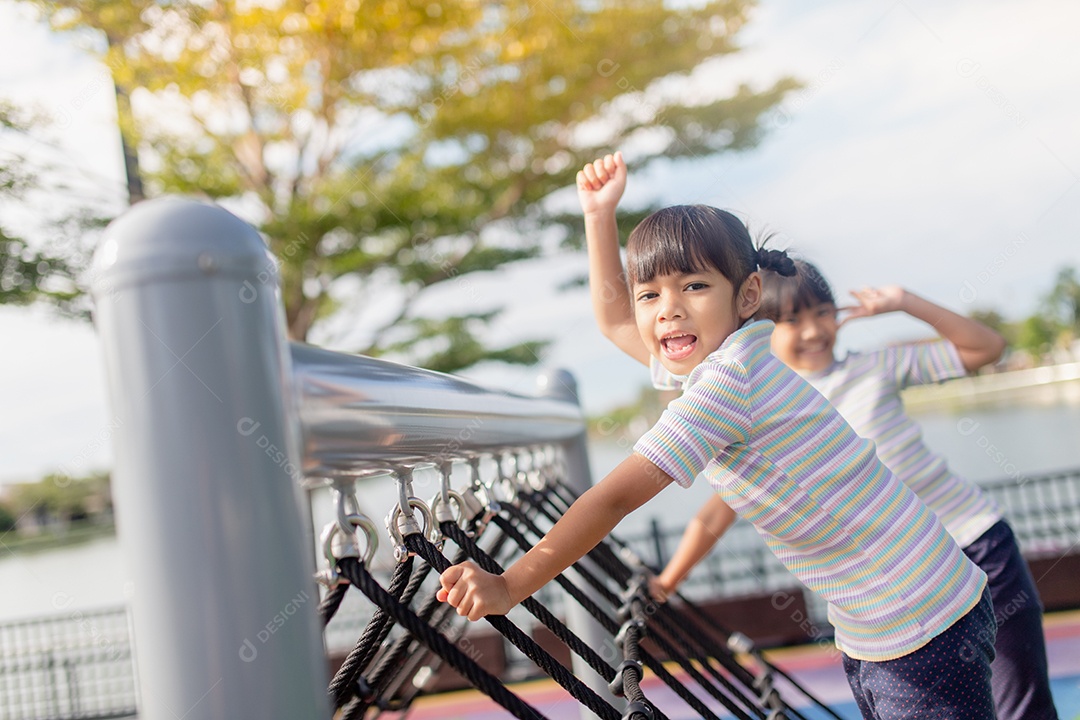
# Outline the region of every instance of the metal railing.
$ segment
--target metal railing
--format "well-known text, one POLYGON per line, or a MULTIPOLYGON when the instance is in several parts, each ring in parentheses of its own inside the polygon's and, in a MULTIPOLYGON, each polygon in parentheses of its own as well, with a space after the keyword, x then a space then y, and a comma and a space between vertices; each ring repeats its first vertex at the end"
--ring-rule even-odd
POLYGON ((60 615, 0 624, 0 720, 84 720, 134 717, 136 713, 136 690, 127 611, 123 607, 90 611, 74 611, 60 615))
MULTIPOLYGON (((329 716, 325 657, 315 606, 313 527, 303 489, 333 486, 340 496, 352 495, 357 478, 399 469, 422 463, 440 463, 555 445, 570 482, 579 492, 590 484, 583 419, 572 378, 565 372, 548 375, 536 398, 491 390, 442 374, 285 342, 276 261, 254 229, 219 207, 173 198, 142 202, 110 225, 95 256, 95 319, 103 350, 113 412, 116 418, 114 485, 117 522, 128 567, 137 568, 133 620, 141 693, 140 717, 168 720, 196 709, 199 716, 277 720, 329 716)), ((598 625, 580 615, 568 619, 580 636, 595 641, 598 625)), ((580 672, 606 694, 607 682, 583 665, 580 672)), ((410 494, 401 489, 402 513, 411 515, 410 494)))

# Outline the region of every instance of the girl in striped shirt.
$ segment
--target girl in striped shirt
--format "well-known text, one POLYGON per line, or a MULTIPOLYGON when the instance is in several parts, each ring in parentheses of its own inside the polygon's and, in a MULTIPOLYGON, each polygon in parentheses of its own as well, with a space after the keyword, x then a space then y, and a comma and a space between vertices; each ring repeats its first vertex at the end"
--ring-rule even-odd
MULTIPOLYGON (((646 218, 631 234, 627 247, 628 283, 592 284, 593 301, 604 329, 607 316, 622 319, 609 338, 644 364, 655 358, 672 375, 684 377, 684 392, 635 446, 635 452, 577 500, 545 537, 501 575, 488 574, 470 562, 454 566, 442 573, 439 597, 471 620, 508 611, 594 547, 623 518, 673 482, 686 487, 701 474, 730 508, 752 522, 774 553, 805 585, 825 597, 851 686, 866 717, 993 718, 989 664, 993 657, 994 619, 984 573, 965 557, 933 513, 877 459, 872 443, 859 437, 813 387, 770 353, 771 322, 752 320, 762 301, 761 267, 790 276, 795 268, 785 253, 755 249, 744 224, 728 213, 704 206, 666 208, 646 218)), ((622 275, 613 211, 625 183, 625 164, 612 155, 587 166, 577 178, 589 245, 591 277, 617 278, 622 275)))

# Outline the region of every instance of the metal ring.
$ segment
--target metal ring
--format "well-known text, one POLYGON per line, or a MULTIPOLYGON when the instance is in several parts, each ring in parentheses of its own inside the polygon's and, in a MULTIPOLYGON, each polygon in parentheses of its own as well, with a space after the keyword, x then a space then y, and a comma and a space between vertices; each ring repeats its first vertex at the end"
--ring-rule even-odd
MULTIPOLYGON (((409 497, 407 501, 410 509, 419 509, 423 523, 417 531, 427 538, 433 543, 437 544, 441 540, 441 536, 435 527, 430 509, 427 504, 417 497, 409 497)), ((404 538, 401 530, 398 525, 398 521, 404 514, 400 505, 395 505, 391 510, 387 518, 387 529, 396 545, 400 546, 404 545, 404 538)), ((415 524, 415 519, 410 513, 408 517, 411 522, 415 524)))
MULTIPOLYGON (((352 553, 334 553, 334 544, 337 536, 345 533, 336 521, 327 524, 321 535, 323 553, 328 565, 325 571, 317 575, 318 579, 331 588, 335 587, 341 578, 336 570, 337 562, 343 557, 350 557, 352 553)), ((346 516, 347 523, 354 528, 362 528, 367 542, 361 561, 367 566, 374 557, 378 547, 378 536, 373 522, 363 514, 353 513, 346 516)), ((355 530, 351 536, 355 543, 355 530)))
POLYGON ((446 521, 440 517, 442 504, 446 504, 451 514, 450 522, 453 522, 464 531, 468 532, 466 526, 467 520, 465 516, 466 512, 466 503, 462 495, 458 492, 452 489, 447 489, 446 493, 448 500, 443 500, 443 491, 441 491, 434 496, 431 502, 432 514, 439 523, 446 521), (451 507, 456 504, 458 512, 455 514, 451 507))

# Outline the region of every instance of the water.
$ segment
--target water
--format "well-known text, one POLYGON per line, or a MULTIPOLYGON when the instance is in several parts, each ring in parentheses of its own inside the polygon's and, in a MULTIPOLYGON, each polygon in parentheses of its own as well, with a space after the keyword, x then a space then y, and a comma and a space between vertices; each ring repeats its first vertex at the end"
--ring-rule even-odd
MULTIPOLYGON (((1080 466, 1080 403, 1062 401, 1050 404, 989 408, 968 411, 924 413, 917 416, 929 446, 946 456, 954 470, 976 481, 1025 476, 1080 466)), ((81 609, 123 605, 130 599, 135 574, 125 568, 116 538, 103 538, 84 544, 28 554, 12 554, 0 546, 0 621, 24 617, 50 615, 81 609)), ((685 524, 711 492, 706 483, 698 482, 688 489, 670 486, 644 507, 627 517, 617 530, 626 537, 643 531, 655 516, 665 528, 685 524)), ((597 480, 627 456, 631 448, 611 443, 590 446, 590 463, 597 480)), ((389 484, 375 493, 368 510, 373 518, 381 518, 396 496, 389 484)), ((434 494, 437 484, 420 476, 416 494, 428 499, 434 494)), ((324 499, 315 498, 316 526, 329 517, 329 508, 324 499)))

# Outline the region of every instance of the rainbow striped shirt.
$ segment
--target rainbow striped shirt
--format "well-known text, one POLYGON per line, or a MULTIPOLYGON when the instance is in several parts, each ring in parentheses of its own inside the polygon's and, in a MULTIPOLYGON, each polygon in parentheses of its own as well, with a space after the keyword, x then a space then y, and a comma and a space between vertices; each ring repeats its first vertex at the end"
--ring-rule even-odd
POLYGON ((946 340, 904 345, 867 353, 850 353, 823 372, 802 375, 830 401, 858 434, 875 442, 878 457, 935 513, 962 549, 975 541, 1003 516, 993 501, 975 484, 951 472, 944 459, 925 446, 919 428, 905 413, 899 394, 904 387, 942 381, 967 374, 954 345, 946 340))
POLYGON ((872 443, 857 436, 833 407, 814 388, 772 355, 769 346, 773 323, 764 320, 744 325, 689 375, 683 395, 671 403, 658 422, 633 448, 686 487, 701 472, 732 509, 754 525, 772 551, 798 579, 827 600, 837 645, 848 657, 880 662, 910 654, 943 632, 978 603, 987 580, 985 574, 966 558, 931 511, 877 459, 872 443))

